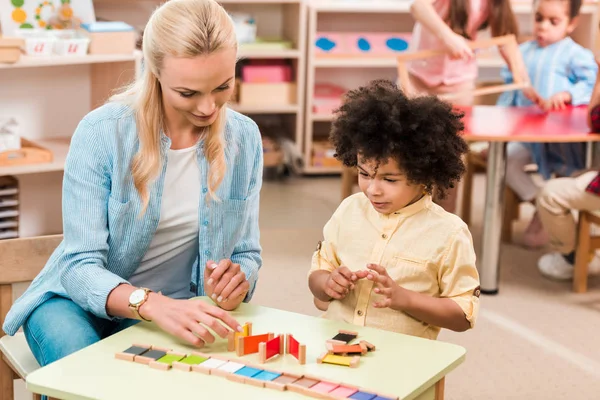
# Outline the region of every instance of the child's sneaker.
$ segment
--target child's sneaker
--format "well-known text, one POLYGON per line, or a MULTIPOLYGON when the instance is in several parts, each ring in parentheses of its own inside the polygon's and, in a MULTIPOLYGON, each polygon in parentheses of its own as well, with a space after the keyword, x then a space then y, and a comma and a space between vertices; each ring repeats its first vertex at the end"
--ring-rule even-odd
MULTIPOLYGON (((546 254, 539 259, 538 264, 538 268, 541 274, 548 278, 558 280, 569 280, 573 278, 574 271, 574 267, 565 259, 561 253, 557 252, 546 254)), ((600 274, 600 258, 594 257, 588 265, 588 275, 593 275, 600 274)))

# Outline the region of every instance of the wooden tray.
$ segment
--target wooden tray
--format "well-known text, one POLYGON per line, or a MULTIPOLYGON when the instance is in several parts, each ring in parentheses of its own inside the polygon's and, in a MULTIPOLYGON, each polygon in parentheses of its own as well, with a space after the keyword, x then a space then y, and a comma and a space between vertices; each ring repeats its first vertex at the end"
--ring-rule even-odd
POLYGON ((5 151, 0 153, 0 166, 14 166, 34 164, 45 163, 49 163, 53 161, 53 155, 51 151, 24 138, 21 138, 21 148, 19 149, 5 151))

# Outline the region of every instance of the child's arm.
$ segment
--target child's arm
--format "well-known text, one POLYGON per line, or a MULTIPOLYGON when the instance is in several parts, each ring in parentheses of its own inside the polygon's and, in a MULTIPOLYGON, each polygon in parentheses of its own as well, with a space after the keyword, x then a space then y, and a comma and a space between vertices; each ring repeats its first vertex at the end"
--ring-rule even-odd
POLYGON ((378 265, 371 265, 367 267, 370 270, 366 278, 375 282, 377 285, 375 292, 383 296, 383 300, 373 303, 374 307, 379 308, 383 308, 388 307, 395 310, 403 312, 419 320, 431 325, 459 332, 467 331, 471 326, 462 308, 454 301, 448 298, 438 298, 406 289, 403 288, 394 282, 387 273, 386 269, 378 265))
POLYGON ((593 53, 587 49, 579 48, 572 56, 569 65, 569 80, 574 83, 568 93, 570 96, 570 103, 575 106, 589 104, 593 95, 598 72, 598 65, 595 60, 593 53))
POLYGON ((422 24, 425 28, 431 32, 443 43, 451 57, 456 59, 463 58, 468 59, 473 57, 473 51, 468 45, 466 39, 453 31, 444 21, 436 11, 432 4, 432 0, 414 0, 410 8, 411 13, 414 19, 422 24))
MULTIPOLYGON (((514 74, 520 74, 522 81, 530 83, 530 78, 528 74, 524 59, 523 54, 531 44, 531 42, 527 42, 520 45, 513 64, 511 64, 507 51, 504 47, 500 47, 499 51, 506 63, 506 66, 502 67, 501 74, 505 84, 514 83, 514 74)), ((503 92, 498 99, 497 105, 504 106, 517 106, 517 91, 510 91, 508 92, 503 92)), ((536 105, 542 106, 544 100, 531 85, 521 90, 524 96, 536 105)))
MULTIPOLYGON (((588 126, 593 132, 600 131, 600 127, 593 125, 595 125, 592 120, 592 113, 596 113, 598 111, 594 111, 594 107, 600 106, 600 74, 596 75, 595 85, 593 90, 588 108, 588 126)), ((595 61, 600 67, 600 57, 596 57, 595 61)))
POLYGON ((356 275, 350 271, 347 267, 343 266, 332 271, 322 270, 313 271, 309 277, 309 287, 315 298, 323 302, 330 302, 332 299, 339 300, 343 299, 349 292, 349 291, 354 289, 354 283, 357 279, 356 275))

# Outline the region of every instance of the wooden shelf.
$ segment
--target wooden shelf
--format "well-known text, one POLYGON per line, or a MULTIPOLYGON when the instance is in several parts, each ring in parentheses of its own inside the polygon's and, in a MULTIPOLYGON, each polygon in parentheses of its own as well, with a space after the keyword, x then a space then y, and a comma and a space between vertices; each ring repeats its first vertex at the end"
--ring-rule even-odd
POLYGON ((243 114, 295 114, 299 113, 300 109, 299 105, 279 105, 275 104, 271 105, 249 105, 232 103, 228 105, 234 110, 243 114))
POLYGON ((50 138, 48 139, 32 139, 35 143, 51 151, 53 155, 53 161, 50 163, 45 163, 26 165, 4 167, 0 167, 0 171, 1 175, 19 175, 41 173, 63 171, 67 154, 69 149, 70 138, 50 138))
POLYGON ((312 121, 317 122, 329 122, 333 120, 333 115, 331 114, 311 114, 310 118, 311 118, 312 121))
POLYGON ((59 56, 39 57, 23 55, 17 63, 11 64, 0 64, 0 69, 8 69, 29 68, 72 65, 93 64, 135 61, 141 58, 141 52, 137 51, 131 54, 123 55, 118 54, 114 55, 96 55, 74 56, 59 56))
MULTIPOLYGON (((314 62, 314 67, 325 68, 397 68, 396 58, 392 57, 382 57, 378 58, 374 57, 315 57, 314 62)), ((499 57, 480 57, 477 61, 480 68, 499 68, 505 65, 505 63, 503 59, 499 57)))
POLYGON ((324 167, 312 166, 312 165, 304 168, 304 173, 313 175, 320 174, 340 174, 342 170, 341 166, 339 167, 324 167))
POLYGON ((271 50, 245 49, 241 46, 238 54, 240 58, 255 59, 272 59, 287 58, 296 59, 301 57, 301 53, 300 50, 294 49, 278 50, 280 49, 271 50))

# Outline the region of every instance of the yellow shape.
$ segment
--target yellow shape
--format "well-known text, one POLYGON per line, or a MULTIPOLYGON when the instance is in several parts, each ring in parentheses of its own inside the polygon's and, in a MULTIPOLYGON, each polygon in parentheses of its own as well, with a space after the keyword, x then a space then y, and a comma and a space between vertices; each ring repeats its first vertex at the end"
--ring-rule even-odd
POLYGON ((331 354, 328 354, 323 358, 323 362, 326 363, 339 365, 346 366, 350 366, 351 361, 353 357, 335 355, 331 354))
POLYGON ((68 19, 72 18, 73 14, 73 10, 70 6, 66 5, 64 6, 63 6, 60 12, 61 12, 62 16, 64 19, 68 19))
POLYGON ((246 323, 243 327, 243 335, 245 336, 249 336, 249 325, 247 324, 246 323))
POLYGON ((46 27, 46 22, 42 20, 39 20, 38 23, 38 25, 42 28, 46 27))
POLYGON ((16 8, 12 13, 12 20, 20 24, 25 22, 27 18, 27 14, 26 13, 23 9, 19 8, 16 8))

